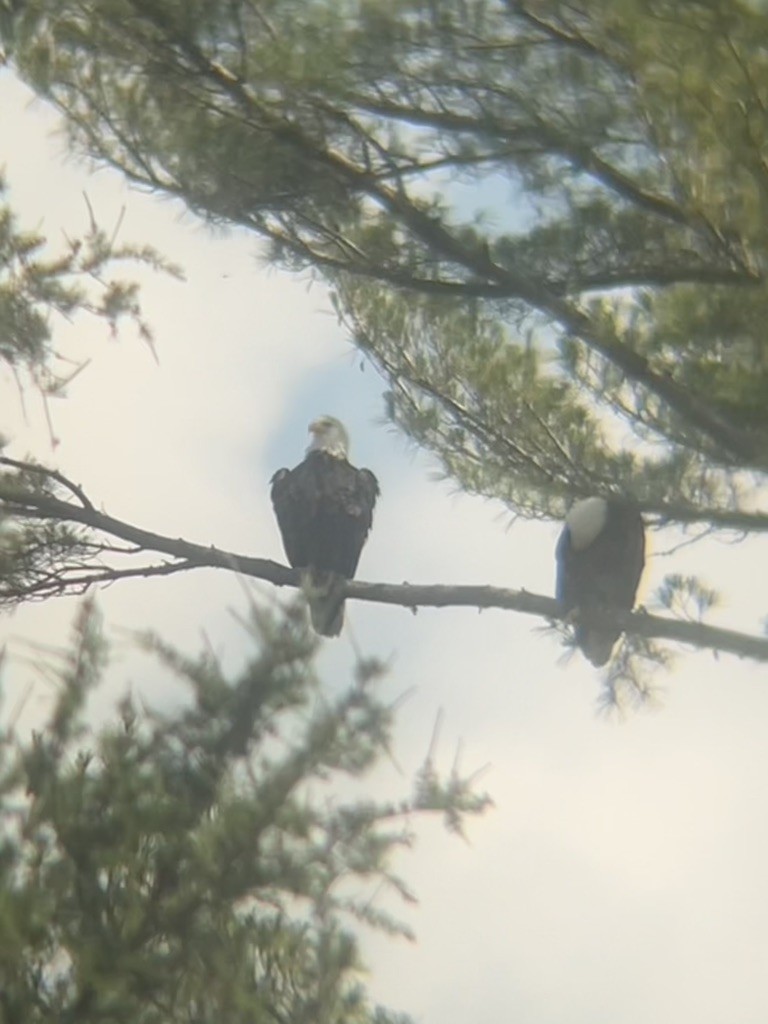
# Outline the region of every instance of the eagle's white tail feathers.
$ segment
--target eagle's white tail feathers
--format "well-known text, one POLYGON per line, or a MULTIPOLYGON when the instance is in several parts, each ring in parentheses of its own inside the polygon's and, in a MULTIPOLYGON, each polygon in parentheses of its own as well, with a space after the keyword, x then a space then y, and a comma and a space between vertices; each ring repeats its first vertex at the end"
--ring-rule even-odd
POLYGON ((343 627, 345 600, 339 595, 345 580, 336 574, 329 571, 309 570, 303 574, 302 585, 308 603, 312 628, 321 636, 334 637, 339 635, 343 627))

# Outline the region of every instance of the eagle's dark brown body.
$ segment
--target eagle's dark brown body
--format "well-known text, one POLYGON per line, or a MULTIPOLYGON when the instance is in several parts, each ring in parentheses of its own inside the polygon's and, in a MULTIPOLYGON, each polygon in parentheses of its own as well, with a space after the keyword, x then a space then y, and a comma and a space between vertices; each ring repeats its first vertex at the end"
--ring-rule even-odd
MULTIPOLYGON (((645 541, 643 520, 637 508, 625 500, 592 498, 579 503, 569 512, 557 546, 557 599, 566 611, 600 608, 631 611, 644 565, 645 541)), ((608 661, 622 630, 613 626, 576 623, 576 642, 593 665, 600 666, 608 661)))
MULTIPOLYGON (((379 491, 377 480, 369 470, 355 468, 346 459, 322 450, 312 450, 293 470, 281 469, 273 476, 271 496, 287 557, 292 567, 309 570, 309 587, 319 591, 332 589, 332 578, 353 579, 361 552, 372 523, 373 510, 379 491)), ((334 636, 340 632, 343 622, 343 601, 333 600, 333 594, 317 593, 314 602, 310 593, 310 609, 314 628, 323 635, 334 636)))

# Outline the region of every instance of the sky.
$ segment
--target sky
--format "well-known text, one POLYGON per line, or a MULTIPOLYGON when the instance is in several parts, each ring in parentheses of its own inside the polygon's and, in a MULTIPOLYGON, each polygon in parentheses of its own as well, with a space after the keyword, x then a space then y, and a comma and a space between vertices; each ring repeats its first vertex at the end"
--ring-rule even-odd
MULTIPOLYGON (((448 771, 459 748, 464 771, 484 770, 480 783, 496 804, 483 818, 469 821, 466 841, 447 835, 437 821, 417 826, 418 844, 395 863, 419 899, 401 914, 417 935, 416 943, 363 934, 370 996, 424 1024, 596 1024, 683 1024, 763 1024, 767 1018, 768 804, 768 670, 730 657, 683 651, 662 678, 655 708, 610 718, 598 713, 600 674, 577 655, 569 660, 539 620, 495 610, 421 610, 348 602, 345 635, 325 645, 319 662, 330 687, 347 677, 357 647, 390 663, 385 695, 403 698, 394 736, 394 760, 371 780, 372 795, 400 794, 426 755, 438 712, 442 722, 436 762, 448 771)), ((435 460, 417 451, 383 421, 385 384, 361 360, 333 316, 323 287, 264 267, 256 239, 240 231, 212 233, 174 202, 127 189, 116 174, 68 158, 54 117, 6 72, 0 72, 0 156, 21 223, 56 240, 88 228, 84 191, 102 225, 116 224, 124 207, 120 239, 150 242, 185 269, 185 282, 141 273, 144 311, 154 327, 159 362, 129 330, 115 340, 99 322, 57 323, 55 340, 63 355, 89 363, 50 410, 58 443, 52 446, 41 402, 30 392, 22 403, 11 375, 0 367, 0 428, 14 457, 34 456, 80 483, 99 507, 138 526, 249 555, 284 560, 267 487, 274 470, 301 460, 309 421, 324 412, 343 419, 352 437, 352 460, 375 471, 383 491, 358 576, 371 581, 499 585, 552 594, 557 524, 515 522, 501 504, 463 495, 437 476, 435 460)), ((112 666, 93 713, 104 717, 129 685, 161 704, 176 698, 162 672, 135 651, 125 631, 150 627, 193 654, 207 639, 231 666, 243 656, 243 636, 231 610, 244 607, 240 582, 229 573, 203 570, 170 578, 117 583, 97 598, 115 646, 112 666)), ((707 541, 664 555, 680 537, 655 534, 644 587, 648 594, 667 572, 697 572, 727 597, 712 622, 755 632, 766 612, 765 540, 729 545, 707 541)), ((6 712, 19 708, 25 729, 43 720, 53 694, 34 667, 35 644, 64 643, 78 603, 60 598, 0 618, 0 639, 11 653, 4 684, 6 712)))

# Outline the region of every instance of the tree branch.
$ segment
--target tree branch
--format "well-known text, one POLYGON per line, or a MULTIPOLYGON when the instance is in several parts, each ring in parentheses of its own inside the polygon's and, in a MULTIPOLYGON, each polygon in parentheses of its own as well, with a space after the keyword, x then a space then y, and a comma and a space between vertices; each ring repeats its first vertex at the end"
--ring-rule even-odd
POLYGON ((0 584, 0 604, 5 599, 16 603, 24 601, 44 600, 51 597, 84 593, 92 586, 100 584, 107 586, 120 579, 133 578, 145 578, 170 575, 177 572, 196 567, 192 562, 179 560, 174 562, 123 569, 106 566, 100 569, 89 570, 80 566, 63 567, 40 575, 27 584, 16 585, 12 583, 7 585, 0 584))
MULTIPOLYGON (((76 523, 134 544, 138 551, 153 551, 172 556, 178 562, 125 570, 99 566, 90 571, 81 561, 68 565, 64 555, 61 566, 20 587, 15 596, 29 599, 74 591, 79 592, 96 583, 108 583, 127 576, 167 575, 192 568, 208 567, 225 569, 280 586, 301 587, 301 572, 270 560, 245 556, 144 530, 99 511, 78 488, 81 505, 65 501, 46 493, 26 492, 0 482, 0 511, 20 519, 76 523)), ((401 605, 414 611, 420 606, 441 607, 465 606, 511 610, 552 620, 564 620, 562 608, 554 598, 519 590, 482 586, 388 584, 349 581, 342 592, 351 599, 401 605)), ((644 612, 621 614, 608 609, 599 611, 600 622, 612 621, 629 633, 668 640, 768 662, 768 637, 760 637, 698 623, 651 615, 644 612)), ((37 470, 43 476, 44 470, 0 456, 0 464, 37 470)), ((56 471, 50 471, 51 480, 63 480, 56 471)), ((591 621, 591 616, 582 616, 583 621, 591 621)))
MULTIPOLYGON (((389 187, 367 168, 339 149, 318 141, 314 134, 284 112, 276 112, 250 88, 209 57, 191 37, 178 35, 178 28, 149 0, 131 0, 135 12, 159 30, 161 40, 173 40, 168 49, 227 100, 233 112, 240 112, 250 131, 269 134, 275 141, 293 150, 310 167, 317 167, 351 196, 365 196, 399 223, 430 254, 465 271, 483 287, 493 285, 548 316, 624 372, 626 376, 659 397, 672 412, 716 444, 718 460, 729 466, 735 463, 766 470, 766 439, 761 432, 745 430, 712 407, 710 396, 696 394, 631 347, 621 337, 607 331, 574 302, 563 297, 551 283, 523 271, 498 265, 482 242, 466 237, 439 217, 422 200, 407 193, 401 181, 400 187, 389 187)), ((630 192, 635 203, 641 198, 632 192, 636 184, 602 162, 592 150, 573 154, 570 158, 596 175, 609 176, 612 190, 630 192)), ((644 196, 644 207, 652 206, 659 215, 675 219, 678 207, 663 198, 644 196)), ((232 211, 216 211, 216 204, 207 208, 231 219, 232 211)), ((549 24, 540 24, 541 31, 555 31, 549 24)), ((549 148, 564 140, 547 140, 549 148)), ((139 149, 129 144, 129 153, 139 149)))
POLYGON ((77 497, 85 508, 93 508, 92 504, 80 486, 67 478, 57 470, 27 462, 19 461, 6 456, 0 458, 0 464, 28 473, 36 474, 47 480, 52 480, 61 484, 77 497))
MULTIPOLYGON (((556 599, 522 590, 512 590, 487 586, 413 585, 406 583, 398 585, 365 583, 361 581, 353 581, 346 584, 345 596, 349 598, 405 606, 415 612, 420 607, 449 607, 470 606, 478 609, 495 608, 556 620, 567 619, 556 599)), ((625 632, 651 638, 664 639, 768 662, 768 637, 761 637, 693 622, 667 618, 639 611, 628 614, 602 608, 597 616, 583 614, 580 621, 616 622, 625 632)))
POLYGON ((139 528, 94 509, 75 505, 49 495, 7 491, 0 484, 0 509, 10 516, 25 519, 76 523, 130 542, 142 550, 150 550, 173 556, 186 562, 176 568, 209 567, 230 569, 280 585, 296 586, 299 582, 299 575, 296 571, 269 560, 238 555, 210 546, 201 545, 178 538, 172 538, 139 528))

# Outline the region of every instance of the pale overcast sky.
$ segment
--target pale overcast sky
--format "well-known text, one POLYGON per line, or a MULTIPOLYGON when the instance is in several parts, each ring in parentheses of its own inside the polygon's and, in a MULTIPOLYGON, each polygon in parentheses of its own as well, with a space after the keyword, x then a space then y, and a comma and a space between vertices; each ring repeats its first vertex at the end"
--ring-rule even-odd
MULTIPOLYGON (((426 1024, 763 1024, 768 1017, 768 905, 768 670, 729 658, 682 653, 662 683, 661 708, 614 721, 596 714, 599 674, 577 656, 563 665, 559 643, 535 620, 497 611, 450 609, 410 613, 401 608, 349 603, 347 628, 363 651, 392 660, 387 695, 411 694, 401 710, 393 748, 403 774, 386 765, 370 784, 379 795, 398 794, 427 751, 438 708, 444 712, 439 762, 449 769, 459 740, 466 771, 490 765, 481 781, 497 806, 468 829, 468 844, 448 836, 435 824, 423 825, 416 850, 400 856, 397 866, 419 896, 418 907, 402 909, 419 942, 365 937, 372 996, 426 1024)), ((51 410, 60 444, 51 450, 40 402, 29 392, 24 412, 11 376, 0 369, 0 432, 11 437, 14 457, 30 453, 80 482, 98 505, 136 525, 247 554, 284 560, 268 497, 268 480, 277 467, 301 459, 309 420, 325 411, 342 417, 352 436, 353 460, 376 471, 383 493, 359 574, 364 580, 492 584, 552 593, 556 524, 514 524, 502 505, 464 496, 434 477, 434 464, 381 424, 383 383, 361 363, 332 316, 322 287, 262 268, 256 239, 239 232, 212 235, 176 204, 126 190, 116 175, 64 160, 64 143, 50 134, 56 121, 6 73, 0 73, 0 155, 22 223, 55 239, 86 228, 85 189, 102 225, 113 224, 126 206, 121 238, 151 242, 186 269, 186 283, 145 275, 144 307, 155 329, 160 365, 130 332, 113 341, 100 323, 61 325, 56 344, 71 358, 92 360, 51 410)), ((203 634, 236 666, 244 644, 229 609, 243 607, 240 584, 228 574, 203 571, 173 578, 120 583, 99 596, 117 649, 100 714, 131 684, 160 703, 175 693, 157 668, 131 651, 123 630, 152 627, 193 653, 203 634)), ((649 563, 645 593, 668 572, 698 572, 727 597, 713 622, 755 631, 766 612, 765 540, 739 545, 702 543, 649 563)), ((0 642, 7 642, 14 661, 5 676, 6 710, 34 682, 23 722, 40 721, 51 695, 29 666, 27 640, 63 640, 76 603, 61 599, 0 619, 0 642)), ((338 686, 354 658, 348 634, 326 646, 321 659, 329 686, 338 686)), ((651 546, 661 551, 676 538, 656 535, 651 546)))

